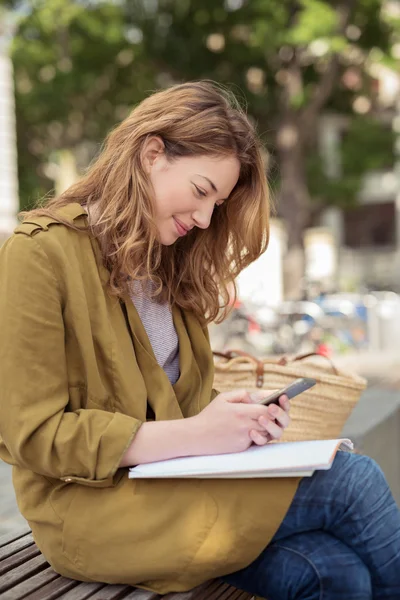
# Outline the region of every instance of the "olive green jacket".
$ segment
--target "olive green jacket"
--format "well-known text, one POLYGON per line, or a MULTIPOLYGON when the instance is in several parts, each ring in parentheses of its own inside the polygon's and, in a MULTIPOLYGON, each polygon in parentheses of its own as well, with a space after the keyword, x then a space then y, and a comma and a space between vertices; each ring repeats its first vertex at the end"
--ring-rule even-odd
MULTIPOLYGON (((118 469, 120 460, 135 434, 150 413, 155 419, 173 419, 194 416, 212 400, 213 367, 207 332, 193 315, 177 308, 172 310, 180 347, 180 378, 174 386, 158 364, 143 326, 131 300, 125 297, 125 306, 107 293, 108 272, 102 265, 98 244, 87 231, 77 232, 53 219, 42 217, 23 222, 0 250, 0 458, 13 465, 13 479, 19 508, 31 526, 37 544, 57 573, 80 580, 138 585, 161 593, 186 590, 210 578, 237 570, 252 562, 268 543, 284 517, 297 487, 298 479, 241 480, 128 480, 127 469, 118 469)), ((71 204, 60 213, 78 226, 86 227, 86 212, 77 204, 71 204)))

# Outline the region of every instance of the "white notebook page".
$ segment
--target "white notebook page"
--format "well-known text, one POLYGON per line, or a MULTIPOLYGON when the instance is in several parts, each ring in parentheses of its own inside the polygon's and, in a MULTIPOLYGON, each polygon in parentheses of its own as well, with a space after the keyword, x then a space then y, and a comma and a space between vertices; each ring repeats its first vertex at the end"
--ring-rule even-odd
POLYGON ((243 452, 227 454, 178 458, 139 465, 130 469, 129 478, 202 477, 271 477, 310 474, 317 469, 329 469, 337 450, 341 446, 349 449, 353 447, 351 441, 347 439, 337 439, 335 440, 323 440, 270 444, 261 447, 253 446, 243 452))

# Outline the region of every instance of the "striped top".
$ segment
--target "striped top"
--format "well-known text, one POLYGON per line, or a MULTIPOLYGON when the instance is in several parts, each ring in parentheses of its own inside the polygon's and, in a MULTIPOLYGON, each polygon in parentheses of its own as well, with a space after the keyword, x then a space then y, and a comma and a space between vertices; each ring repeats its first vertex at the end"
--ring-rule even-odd
POLYGON ((139 281, 132 281, 132 291, 130 295, 146 331, 158 364, 163 368, 172 384, 176 383, 180 375, 179 360, 179 345, 177 333, 173 321, 172 313, 168 303, 160 304, 148 297, 143 290, 139 281))

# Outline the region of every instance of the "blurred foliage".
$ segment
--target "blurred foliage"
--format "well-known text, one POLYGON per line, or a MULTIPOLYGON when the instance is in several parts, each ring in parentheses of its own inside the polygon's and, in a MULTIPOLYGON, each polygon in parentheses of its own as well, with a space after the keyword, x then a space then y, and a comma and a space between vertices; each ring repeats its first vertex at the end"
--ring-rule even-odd
POLYGON ((12 57, 14 62, 21 206, 25 207, 50 190, 57 159, 57 152, 65 148, 74 150, 83 165, 92 157, 107 132, 128 114, 134 103, 139 101, 153 85, 153 75, 148 62, 143 59, 141 45, 129 39, 129 30, 125 22, 122 7, 112 2, 71 2, 67 0, 19 3, 25 6, 12 45, 12 57))
POLYGON ((23 205, 48 191, 52 184, 50 166, 58 150, 72 148, 82 164, 93 155, 107 131, 127 114, 131 107, 153 89, 184 80, 208 78, 229 84, 246 105, 271 153, 272 177, 278 185, 282 157, 277 143, 279 128, 287 121, 295 125, 303 148, 301 167, 311 192, 319 201, 342 204, 353 201, 363 171, 379 163, 382 147, 386 158, 390 140, 385 132, 379 142, 379 126, 373 125, 373 116, 378 113, 369 66, 371 62, 394 63, 389 50, 398 37, 399 18, 384 13, 381 0, 107 0, 24 0, 6 0, 19 20, 12 48, 15 70, 20 186, 23 205), (356 118, 343 142, 342 154, 343 176, 340 182, 328 180, 316 151, 317 120, 322 110, 352 114, 354 98, 361 95, 371 98, 369 116, 356 118), (376 137, 374 144, 365 143, 367 130, 376 137), (351 86, 344 76, 350 69, 353 76, 351 86))
POLYGON ((353 117, 340 145, 340 165, 341 177, 333 180, 327 177, 321 157, 317 152, 310 154, 307 163, 307 174, 311 195, 314 201, 322 206, 335 205, 345 208, 354 206, 357 202, 357 195, 361 187, 363 175, 368 171, 381 170, 391 170, 394 166, 394 153, 395 135, 391 128, 385 127, 379 122, 369 117, 359 117, 353 117))
MULTIPOLYGON (((367 76, 363 71, 370 48, 380 48, 384 53, 390 49, 390 29, 381 16, 382 0, 369 0, 337 2, 314 0, 246 0, 159 0, 154 2, 147 0, 132 0, 126 3, 127 19, 139 23, 144 35, 144 45, 147 57, 155 61, 159 70, 179 80, 207 77, 237 85, 246 94, 250 109, 269 128, 268 122, 274 123, 282 107, 282 90, 290 86, 290 101, 294 99, 299 109, 308 103, 333 56, 339 53, 342 71, 356 61, 362 76, 367 76), (340 31, 340 18, 351 24, 351 30, 340 31), (295 78, 292 70, 294 66, 297 72, 295 78)), ((341 83, 332 93, 332 105, 347 89, 341 83)))

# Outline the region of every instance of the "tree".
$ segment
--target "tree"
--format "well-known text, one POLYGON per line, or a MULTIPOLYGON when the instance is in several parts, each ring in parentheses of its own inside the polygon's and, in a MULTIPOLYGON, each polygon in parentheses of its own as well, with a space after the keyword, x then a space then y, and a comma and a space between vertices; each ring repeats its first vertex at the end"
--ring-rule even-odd
POLYGON ((142 47, 136 30, 125 23, 121 6, 112 2, 72 2, 68 0, 39 1, 19 3, 18 24, 11 48, 15 77, 19 173, 21 208, 28 206, 50 191, 57 176, 57 163, 76 160, 83 169, 96 152, 100 143, 110 128, 127 115, 135 103, 142 99, 148 89, 153 87, 153 76, 147 62, 142 59, 142 47))
MULTIPOLYGON (((353 115, 360 99, 370 103, 365 117, 375 117, 377 105, 371 66, 380 61, 392 67, 395 59, 390 53, 399 29, 400 17, 389 10, 393 3, 379 0, 116 0, 19 0, 8 0, 8 5, 20 6, 21 16, 12 49, 15 72, 21 197, 23 205, 48 191, 54 177, 54 157, 67 149, 84 166, 110 127, 126 115, 132 105, 153 89, 176 81, 209 78, 231 85, 247 104, 249 113, 256 121, 270 153, 270 180, 276 191, 278 210, 288 226, 289 251, 286 259, 287 293, 295 295, 303 270, 302 234, 314 214, 326 203, 353 202, 364 165, 380 157, 378 144, 366 144, 360 135, 364 128, 350 127, 346 147, 357 148, 358 164, 347 168, 349 153, 344 147, 344 172, 340 181, 330 181, 316 153, 318 123, 323 110, 353 115)), ((386 135, 385 149, 392 139, 386 135)))

